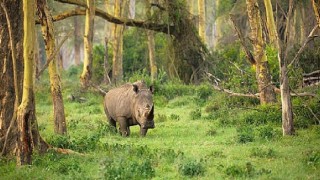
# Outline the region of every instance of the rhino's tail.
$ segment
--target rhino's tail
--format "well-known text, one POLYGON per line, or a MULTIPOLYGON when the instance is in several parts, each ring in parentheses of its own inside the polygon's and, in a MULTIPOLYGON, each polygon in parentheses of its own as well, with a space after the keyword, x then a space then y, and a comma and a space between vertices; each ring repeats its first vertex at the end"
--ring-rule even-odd
POLYGON ((99 94, 102 94, 100 95, 105 96, 107 92, 105 91, 100 87, 99 86, 92 83, 91 82, 90 86, 96 89, 97 91, 98 89, 99 94))

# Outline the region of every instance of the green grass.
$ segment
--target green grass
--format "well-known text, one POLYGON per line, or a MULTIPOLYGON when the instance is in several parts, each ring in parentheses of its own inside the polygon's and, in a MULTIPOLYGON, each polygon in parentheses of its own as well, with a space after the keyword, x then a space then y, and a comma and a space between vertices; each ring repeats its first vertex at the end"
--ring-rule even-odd
POLYGON ((14 159, 0 159, 0 179, 191 179, 309 179, 320 179, 320 129, 318 124, 307 128, 297 129, 297 135, 289 137, 281 137, 281 125, 277 120, 278 114, 266 112, 267 107, 263 107, 257 111, 254 104, 251 109, 238 108, 230 106, 231 100, 226 100, 224 95, 213 92, 209 92, 207 88, 197 88, 204 89, 204 93, 171 94, 165 97, 163 92, 155 96, 155 118, 156 128, 149 131, 146 137, 140 138, 138 126, 131 127, 131 136, 127 138, 122 137, 108 126, 102 105, 103 97, 91 91, 83 93, 78 90, 77 79, 78 75, 72 75, 68 80, 63 82, 65 110, 68 128, 68 136, 59 136, 54 134, 53 129, 51 98, 46 77, 36 84, 36 97, 37 119, 39 124, 40 132, 44 139, 54 146, 73 149, 85 155, 65 155, 50 151, 45 155, 33 155, 33 165, 24 167, 16 167, 14 159), (85 98, 85 102, 80 102, 68 100, 70 94, 85 98), (266 122, 259 124, 257 119, 262 117, 265 111, 268 115, 266 122), (253 139, 247 140, 248 136, 253 139))

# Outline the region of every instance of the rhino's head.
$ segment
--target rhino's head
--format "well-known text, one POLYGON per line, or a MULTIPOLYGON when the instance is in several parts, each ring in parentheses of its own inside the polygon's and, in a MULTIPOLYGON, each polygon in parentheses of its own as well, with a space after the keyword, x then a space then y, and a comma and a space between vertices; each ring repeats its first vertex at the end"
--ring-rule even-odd
MULTIPOLYGON (((133 84, 133 90, 135 94, 135 98, 134 111, 135 117, 139 124, 140 124, 141 128, 146 130, 150 128, 154 128, 154 110, 153 97, 153 93, 154 91, 153 86, 148 87, 144 85, 143 86, 138 84, 133 84)), ((142 135, 146 135, 143 133, 142 131, 142 135)))

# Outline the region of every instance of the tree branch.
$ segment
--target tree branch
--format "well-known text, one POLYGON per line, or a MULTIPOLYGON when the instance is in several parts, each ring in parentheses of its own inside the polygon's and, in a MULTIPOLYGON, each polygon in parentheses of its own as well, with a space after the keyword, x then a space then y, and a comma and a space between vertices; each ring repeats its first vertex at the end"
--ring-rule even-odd
POLYGON ((44 71, 49 65, 50 63, 55 57, 60 50, 65 41, 66 41, 73 31, 70 31, 64 38, 60 43, 58 46, 58 47, 50 57, 48 58, 46 63, 41 70, 37 73, 36 78, 38 79, 44 71))
POLYGON ((297 61, 298 58, 305 48, 308 43, 316 37, 317 37, 319 36, 314 36, 315 33, 318 27, 319 27, 317 23, 317 26, 316 24, 310 33, 307 38, 304 42, 304 43, 300 48, 298 52, 296 54, 294 58, 290 64, 289 63, 288 67, 291 67, 295 61, 297 61))
POLYGON ((244 37, 243 36, 240 30, 237 26, 235 21, 234 16, 233 14, 230 14, 230 18, 232 22, 237 34, 242 46, 244 49, 247 59, 251 64, 251 65, 255 65, 256 63, 256 62, 252 54, 247 46, 246 46, 244 37))
MULTIPOLYGON (((132 19, 121 18, 115 17, 108 13, 98 8, 95 8, 95 12, 96 16, 100 17, 112 23, 136 27, 152 30, 159 32, 168 33, 169 31, 172 35, 176 26, 169 26, 166 24, 159 24, 150 22, 140 21, 132 19)), ((53 20, 56 21, 65 19, 69 17, 80 15, 85 15, 85 9, 76 9, 54 16, 53 15, 53 20)), ((61 3, 66 3, 79 6, 86 8, 86 3, 80 0, 54 0, 61 3)))

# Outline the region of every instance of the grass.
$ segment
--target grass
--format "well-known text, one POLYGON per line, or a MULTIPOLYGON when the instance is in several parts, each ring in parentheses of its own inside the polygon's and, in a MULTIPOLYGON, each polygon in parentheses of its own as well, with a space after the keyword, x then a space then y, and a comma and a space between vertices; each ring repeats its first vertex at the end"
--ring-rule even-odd
MULTIPOLYGON (((68 127, 68 136, 56 136, 53 131, 52 109, 49 89, 45 76, 36 86, 37 119, 39 124, 40 132, 44 139, 55 146, 72 149, 76 151, 84 153, 84 155, 65 155, 50 151, 45 155, 33 155, 33 165, 17 168, 14 159, 0 159, 0 179, 320 179, 320 152, 319 125, 315 125, 308 128, 297 129, 297 135, 289 137, 281 137, 281 124, 273 120, 269 123, 257 124, 257 118, 263 116, 263 112, 268 108, 264 107, 257 115, 254 105, 251 110, 232 107, 225 103, 222 95, 204 88, 204 93, 185 94, 167 95, 168 98, 161 94, 155 97, 156 128, 149 131, 146 137, 140 138, 138 126, 131 127, 131 137, 123 138, 111 128, 107 124, 102 105, 103 97, 91 91, 83 93, 78 90, 77 75, 72 75, 68 80, 63 82, 66 118, 68 127), (70 101, 67 97, 71 94, 85 98, 85 102, 70 101), (214 100, 221 101, 217 104, 214 100)), ((279 115, 275 114, 270 119, 279 115)))

